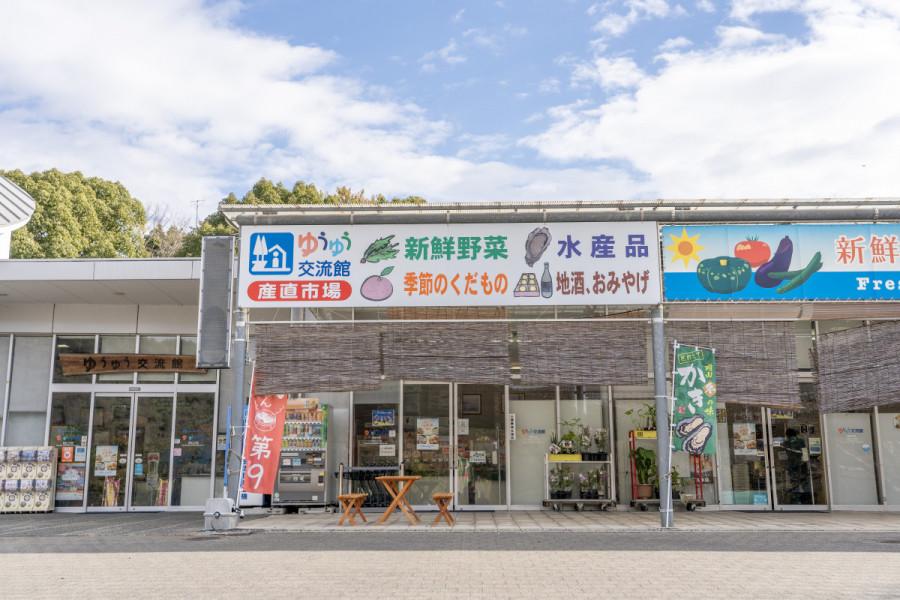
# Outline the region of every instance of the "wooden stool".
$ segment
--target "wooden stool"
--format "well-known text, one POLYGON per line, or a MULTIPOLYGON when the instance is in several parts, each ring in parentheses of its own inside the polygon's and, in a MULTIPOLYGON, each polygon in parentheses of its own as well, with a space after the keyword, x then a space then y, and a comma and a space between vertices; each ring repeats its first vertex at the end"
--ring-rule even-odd
POLYGON ((448 525, 452 526, 454 521, 448 510, 447 504, 453 499, 455 493, 435 493, 432 497, 438 507, 440 512, 432 526, 436 526, 442 517, 446 519, 448 525))
POLYGON ((351 493, 347 494, 338 495, 337 498, 344 511, 338 525, 341 526, 345 518, 349 517, 349 521, 351 525, 356 526, 354 515, 358 514, 362 518, 363 522, 368 522, 360 509, 369 494, 363 493, 351 493))

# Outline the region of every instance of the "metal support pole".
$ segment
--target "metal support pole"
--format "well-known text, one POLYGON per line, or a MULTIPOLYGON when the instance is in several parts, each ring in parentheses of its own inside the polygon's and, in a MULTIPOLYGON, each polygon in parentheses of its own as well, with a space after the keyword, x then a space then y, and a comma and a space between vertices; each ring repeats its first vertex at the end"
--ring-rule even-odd
MULTIPOLYGON (((236 415, 237 423, 242 423, 241 415, 243 415, 247 346, 247 309, 237 309, 235 313, 235 337, 233 346, 234 358, 232 369, 232 385, 231 414, 236 415)), ((230 453, 226 458, 228 469, 233 473, 240 473, 241 465, 241 460, 237 453, 230 453)), ((229 496, 237 502, 240 492, 239 485, 233 485, 229 491, 229 496)), ((240 448, 242 444, 231 444, 231 447, 240 448)), ((243 438, 243 429, 239 427, 242 436, 243 438)), ((232 435, 229 430, 228 435, 232 435)))
POLYGON ((666 353, 663 318, 663 309, 661 305, 653 309, 651 313, 655 401, 656 411, 657 445, 657 461, 660 501, 661 527, 673 527, 673 516, 671 480, 669 476, 671 455, 670 450, 667 385, 666 380, 666 353))

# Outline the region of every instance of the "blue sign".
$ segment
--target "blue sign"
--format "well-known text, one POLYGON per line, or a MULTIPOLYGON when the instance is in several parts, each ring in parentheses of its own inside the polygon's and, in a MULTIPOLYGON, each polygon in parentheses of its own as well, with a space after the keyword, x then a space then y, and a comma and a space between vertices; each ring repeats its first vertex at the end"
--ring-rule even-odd
POLYGON ((372 410, 372 423, 373 427, 380 427, 395 426, 395 410, 372 410))
POLYGON ((282 274, 291 274, 293 266, 293 247, 294 239, 292 233, 255 233, 250 236, 250 256, 249 273, 257 275, 282 274))
POLYGON ((661 228, 664 293, 666 301, 716 300, 775 301, 839 300, 900 300, 900 224, 837 224, 833 225, 742 225, 666 226, 661 228))

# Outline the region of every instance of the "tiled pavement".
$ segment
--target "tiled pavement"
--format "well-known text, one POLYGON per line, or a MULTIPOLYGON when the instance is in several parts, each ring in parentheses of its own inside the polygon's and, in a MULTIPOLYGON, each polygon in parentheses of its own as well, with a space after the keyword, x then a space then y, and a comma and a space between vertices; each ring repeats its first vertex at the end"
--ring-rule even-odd
MULTIPOLYGON (((382 512, 365 512, 367 524, 356 518, 357 526, 350 526, 348 521, 338 528, 339 513, 321 512, 275 515, 240 520, 237 528, 260 531, 326 531, 369 532, 390 531, 501 532, 533 532, 566 531, 602 532, 655 531, 661 529, 660 512, 574 511, 531 510, 527 511, 454 512, 455 525, 451 528, 443 521, 432 527, 437 512, 420 512, 421 522, 414 527, 402 512, 397 511, 381 526, 375 524, 382 512)), ((746 512, 707 510, 692 512, 676 511, 673 516, 674 530, 686 531, 833 531, 900 532, 900 513, 888 512, 746 512)))

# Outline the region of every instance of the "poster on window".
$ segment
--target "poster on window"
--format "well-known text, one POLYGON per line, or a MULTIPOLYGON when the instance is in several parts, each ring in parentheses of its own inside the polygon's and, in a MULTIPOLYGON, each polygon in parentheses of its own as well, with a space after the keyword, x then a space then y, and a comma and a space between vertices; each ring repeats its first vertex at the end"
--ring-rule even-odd
POLYGON ((60 463, 57 467, 56 499, 62 501, 78 501, 83 500, 85 479, 85 464, 60 463))
POLYGON ((733 428, 733 452, 735 456, 757 456, 756 423, 734 423, 733 428))
POLYGON ((694 455, 715 454, 716 394, 715 369, 715 356, 713 350, 695 347, 682 346, 675 343, 675 362, 673 376, 674 396, 673 423, 673 445, 675 450, 682 450, 694 455))
POLYGON ((118 446, 97 446, 95 455, 94 476, 103 477, 116 475, 118 456, 118 446))
POLYGON ((439 418, 417 418, 417 439, 416 450, 439 450, 439 418))

